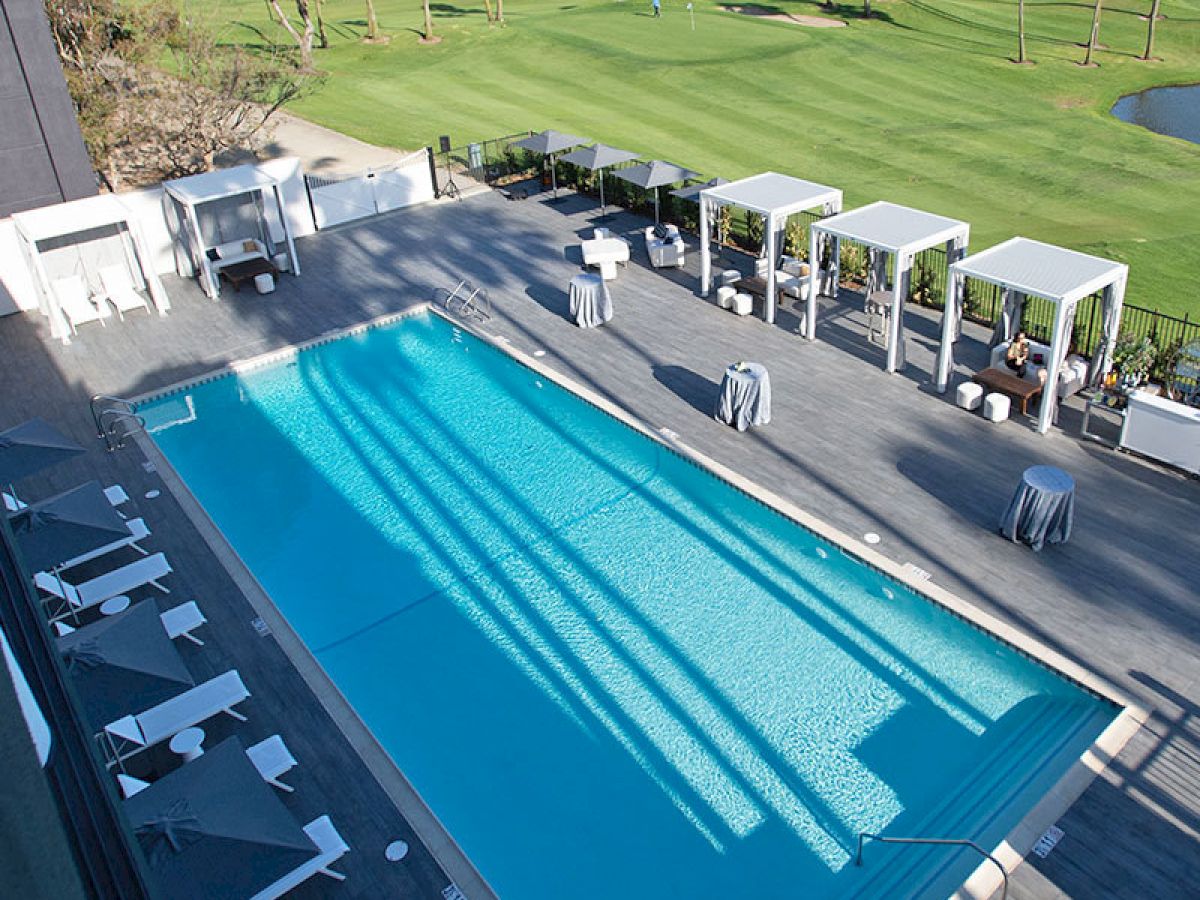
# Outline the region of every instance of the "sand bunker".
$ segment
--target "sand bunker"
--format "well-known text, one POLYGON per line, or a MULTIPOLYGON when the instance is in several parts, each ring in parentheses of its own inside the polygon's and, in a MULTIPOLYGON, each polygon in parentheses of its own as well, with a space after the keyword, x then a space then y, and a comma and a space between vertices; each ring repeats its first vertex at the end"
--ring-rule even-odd
POLYGON ((753 5, 724 5, 725 10, 739 14, 786 22, 804 27, 817 28, 836 28, 845 27, 846 23, 839 19, 818 16, 802 15, 795 15, 779 12, 777 8, 770 8, 753 5))

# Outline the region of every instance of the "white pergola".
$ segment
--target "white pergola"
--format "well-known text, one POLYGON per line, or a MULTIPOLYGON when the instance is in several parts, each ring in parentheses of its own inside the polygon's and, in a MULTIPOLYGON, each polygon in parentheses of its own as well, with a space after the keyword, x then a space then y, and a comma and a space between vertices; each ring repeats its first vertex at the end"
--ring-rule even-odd
MULTIPOLYGON (((810 260, 817 260, 822 236, 827 236, 831 241, 828 277, 835 300, 838 292, 838 264, 841 240, 849 240, 890 255, 892 259, 891 311, 885 368, 889 373, 904 368, 906 360, 903 318, 904 306, 911 284, 911 273, 915 255, 924 250, 944 245, 948 267, 963 256, 969 240, 970 225, 965 222, 884 201, 878 202, 815 222, 810 229, 810 260)), ((804 333, 810 340, 815 338, 818 266, 810 265, 808 300, 804 333)), ((947 291, 952 281, 947 275, 947 291)))
POLYGON ((208 248, 196 209, 202 205, 245 195, 251 196, 256 207, 259 236, 269 249, 274 247, 265 206, 267 197, 272 198, 287 249, 290 271, 296 275, 300 275, 300 267, 281 189, 281 181, 257 165, 249 164, 204 173, 164 182, 164 202, 175 201, 175 217, 180 231, 175 236, 182 241, 205 292, 211 299, 219 295, 219 281, 207 255, 208 248))
POLYGON ((825 216, 840 212, 843 200, 842 190, 773 172, 767 172, 700 191, 701 295, 707 297, 711 289, 710 218, 720 206, 735 206, 760 215, 766 220, 764 231, 768 263, 764 318, 769 323, 774 323, 776 299, 776 273, 784 229, 789 216, 806 210, 819 208, 825 216))
POLYGON ((1059 373, 1067 352, 1077 304, 1081 299, 1103 290, 1103 334, 1090 363, 1089 382, 1096 385, 1111 366, 1113 346, 1116 342, 1128 273, 1127 265, 1018 236, 949 266, 954 288, 947 291, 956 301, 947 304, 936 376, 937 390, 945 392, 953 363, 952 346, 962 315, 962 279, 973 278, 999 286, 1005 290, 1004 308, 992 344, 1012 339, 1019 330, 1025 297, 1038 296, 1054 304, 1056 311, 1046 369, 1046 384, 1040 404, 1037 430, 1044 434, 1054 421, 1059 373))
POLYGON ((106 265, 125 265, 135 286, 145 285, 160 315, 165 315, 170 308, 169 298, 154 268, 153 262, 133 213, 116 195, 104 194, 14 214, 12 219, 38 294, 38 308, 50 321, 52 336, 70 344, 71 329, 63 313, 51 284, 52 279, 78 273, 95 294, 103 293, 98 269, 106 265), (72 272, 59 271, 63 265, 55 251, 73 247, 72 272), (51 253, 57 258, 48 265, 51 253))

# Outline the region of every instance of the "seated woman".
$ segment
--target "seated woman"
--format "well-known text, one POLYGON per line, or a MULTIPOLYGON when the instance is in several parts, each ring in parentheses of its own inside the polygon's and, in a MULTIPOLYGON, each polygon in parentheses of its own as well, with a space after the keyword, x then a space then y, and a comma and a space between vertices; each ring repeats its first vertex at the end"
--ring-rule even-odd
POLYGON ((1027 338, 1024 332, 1019 332, 1009 346, 1006 353, 1005 362, 1007 367, 1020 377, 1025 377, 1030 350, 1027 338))

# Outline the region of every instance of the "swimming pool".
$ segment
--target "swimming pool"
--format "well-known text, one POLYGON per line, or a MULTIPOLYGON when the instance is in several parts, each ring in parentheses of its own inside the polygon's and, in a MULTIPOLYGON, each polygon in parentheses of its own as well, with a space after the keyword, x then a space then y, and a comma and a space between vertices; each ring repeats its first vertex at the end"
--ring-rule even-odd
POLYGON ((848 555, 699 467, 436 316, 425 314, 308 349, 283 362, 213 380, 139 406, 159 447, 355 710, 501 898, 563 897, 945 896, 975 868, 979 858, 946 849, 874 847, 863 869, 852 865, 858 832, 968 838, 992 848, 1114 719, 1117 709, 848 555))

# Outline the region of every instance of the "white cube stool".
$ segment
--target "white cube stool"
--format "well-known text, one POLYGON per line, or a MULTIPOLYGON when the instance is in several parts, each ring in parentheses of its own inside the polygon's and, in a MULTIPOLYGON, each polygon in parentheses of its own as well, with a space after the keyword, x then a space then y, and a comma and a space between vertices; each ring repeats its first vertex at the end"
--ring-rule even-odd
POLYGON ((259 294, 267 294, 275 291, 275 283, 273 275, 268 272, 254 276, 254 280, 255 288, 259 294))
POLYGON ((1008 396, 997 392, 991 392, 986 395, 983 402, 983 416, 993 422, 1002 422, 1008 419, 1010 408, 1010 400, 1008 396))
POLYGON ((956 402, 959 407, 968 410, 975 410, 981 405, 984 391, 982 386, 974 382, 964 382, 958 386, 956 394, 956 402))
POLYGON ((722 286, 728 286, 739 280, 743 277, 740 271, 731 269, 721 271, 720 276, 720 282, 722 286))
POLYGON ((749 294, 741 293, 735 293, 730 309, 735 314, 739 316, 744 316, 748 315, 752 312, 753 304, 752 298, 749 294))
POLYGON ((730 286, 722 286, 717 289, 717 305, 721 308, 726 310, 731 309, 736 292, 736 289, 730 286))

